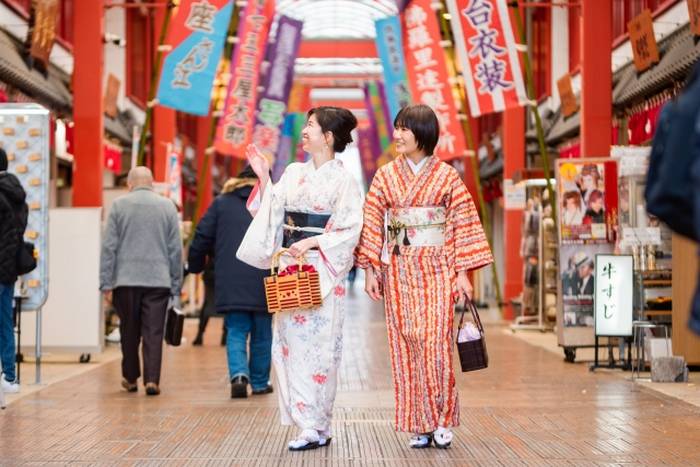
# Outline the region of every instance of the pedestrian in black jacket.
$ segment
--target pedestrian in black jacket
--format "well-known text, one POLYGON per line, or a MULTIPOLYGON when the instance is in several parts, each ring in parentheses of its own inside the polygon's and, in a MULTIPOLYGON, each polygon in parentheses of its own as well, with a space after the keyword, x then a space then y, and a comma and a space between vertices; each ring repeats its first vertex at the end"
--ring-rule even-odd
POLYGON ((8 166, 8 159, 4 150, 0 148, 0 358, 2 365, 3 376, 0 383, 4 392, 19 392, 19 386, 16 381, 15 364, 16 359, 14 331, 13 306, 13 297, 15 283, 18 277, 17 264, 17 258, 19 249, 23 243, 23 237, 27 223, 28 211, 25 192, 16 176, 7 172, 8 166))
POLYGON ((194 239, 189 248, 188 261, 188 272, 199 273, 204 269, 207 256, 212 252, 215 259, 215 292, 216 312, 225 314, 225 323, 227 331, 227 353, 232 397, 247 397, 247 387, 250 382, 253 394, 266 394, 272 392, 272 387, 269 383, 272 338, 271 317, 267 310, 263 282, 267 272, 250 266, 236 259, 236 252, 253 218, 245 205, 258 178, 250 168, 246 168, 235 178, 230 179, 225 185, 221 194, 213 202, 197 226, 194 239), (250 337, 249 356, 247 350, 247 338, 250 337))

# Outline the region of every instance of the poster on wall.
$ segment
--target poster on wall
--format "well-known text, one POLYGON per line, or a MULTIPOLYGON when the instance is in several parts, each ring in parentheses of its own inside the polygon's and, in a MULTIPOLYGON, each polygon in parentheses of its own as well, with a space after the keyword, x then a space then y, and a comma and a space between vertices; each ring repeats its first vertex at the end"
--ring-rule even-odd
POLYGON ((577 244, 563 245, 560 250, 561 270, 561 284, 563 311, 563 327, 593 327, 595 323, 594 318, 594 308, 596 255, 609 254, 613 252, 613 246, 607 243, 601 244, 577 244))
POLYGON ((561 244, 578 243, 607 243, 610 239, 611 233, 608 228, 609 218, 617 213, 617 168, 616 161, 609 159, 581 159, 576 161, 568 160, 559 161, 558 165, 557 176, 560 234, 561 244))

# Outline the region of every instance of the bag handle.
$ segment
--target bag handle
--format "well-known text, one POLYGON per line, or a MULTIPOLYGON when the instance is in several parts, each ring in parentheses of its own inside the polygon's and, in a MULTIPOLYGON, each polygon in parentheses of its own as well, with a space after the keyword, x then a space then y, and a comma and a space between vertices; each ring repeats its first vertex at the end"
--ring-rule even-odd
POLYGON ((461 308, 461 315, 460 320, 458 325, 458 329, 462 328, 464 320, 464 316, 467 309, 468 308, 472 315, 479 331, 482 336, 485 334, 484 329, 482 324, 476 307, 471 299, 467 298, 466 297, 464 305, 460 306, 456 306, 459 311, 461 308))
MULTIPOLYGON (((272 256, 271 267, 271 276, 275 274, 275 270, 279 270, 279 261, 281 256, 285 254, 289 254, 289 250, 286 248, 282 248, 272 256)), ((306 255, 302 255, 297 259, 298 269, 298 273, 300 273, 303 265, 306 261, 306 255)))

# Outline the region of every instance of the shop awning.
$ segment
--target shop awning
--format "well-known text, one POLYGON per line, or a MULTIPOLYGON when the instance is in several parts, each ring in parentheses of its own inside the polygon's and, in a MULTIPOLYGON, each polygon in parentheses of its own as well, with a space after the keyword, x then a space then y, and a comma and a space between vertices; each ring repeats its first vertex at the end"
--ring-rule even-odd
POLYGON ((617 72, 618 78, 613 93, 613 105, 618 108, 628 107, 637 103, 652 95, 657 94, 677 82, 685 80, 691 68, 700 57, 700 44, 696 44, 688 26, 684 26, 659 42, 660 62, 656 65, 642 73, 637 73, 633 63, 628 64, 617 72))
POLYGON ((20 44, 5 32, 0 29, 0 79, 19 89, 24 93, 41 103, 55 110, 70 113, 72 106, 72 97, 60 76, 58 70, 50 66, 47 78, 38 71, 27 66, 20 53, 20 44))
POLYGON ((133 117, 129 111, 120 112, 115 118, 113 118, 105 114, 104 119, 104 129, 107 134, 119 140, 120 143, 125 146, 130 146, 132 143, 132 130, 134 123, 133 117))

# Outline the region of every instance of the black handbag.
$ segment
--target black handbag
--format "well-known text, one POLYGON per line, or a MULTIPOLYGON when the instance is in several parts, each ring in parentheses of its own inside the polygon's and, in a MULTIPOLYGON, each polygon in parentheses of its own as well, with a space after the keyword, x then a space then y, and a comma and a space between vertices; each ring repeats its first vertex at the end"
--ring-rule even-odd
POLYGON ((461 315, 458 327, 458 335, 464 323, 464 316, 467 308, 469 308, 481 337, 478 339, 466 342, 460 342, 457 336, 457 345, 462 372, 467 372, 488 368, 488 355, 485 340, 485 333, 478 313, 475 306, 471 300, 466 300, 465 305, 456 307, 457 311, 461 311, 461 315))
POLYGON ((17 254, 16 267, 18 275, 22 275, 27 274, 32 271, 37 267, 37 262, 34 255, 35 247, 33 243, 29 242, 21 242, 18 249, 17 254))
POLYGON ((181 342, 183 331, 185 316, 184 312, 174 306, 167 308, 164 339, 166 343, 172 346, 179 346, 181 342))

